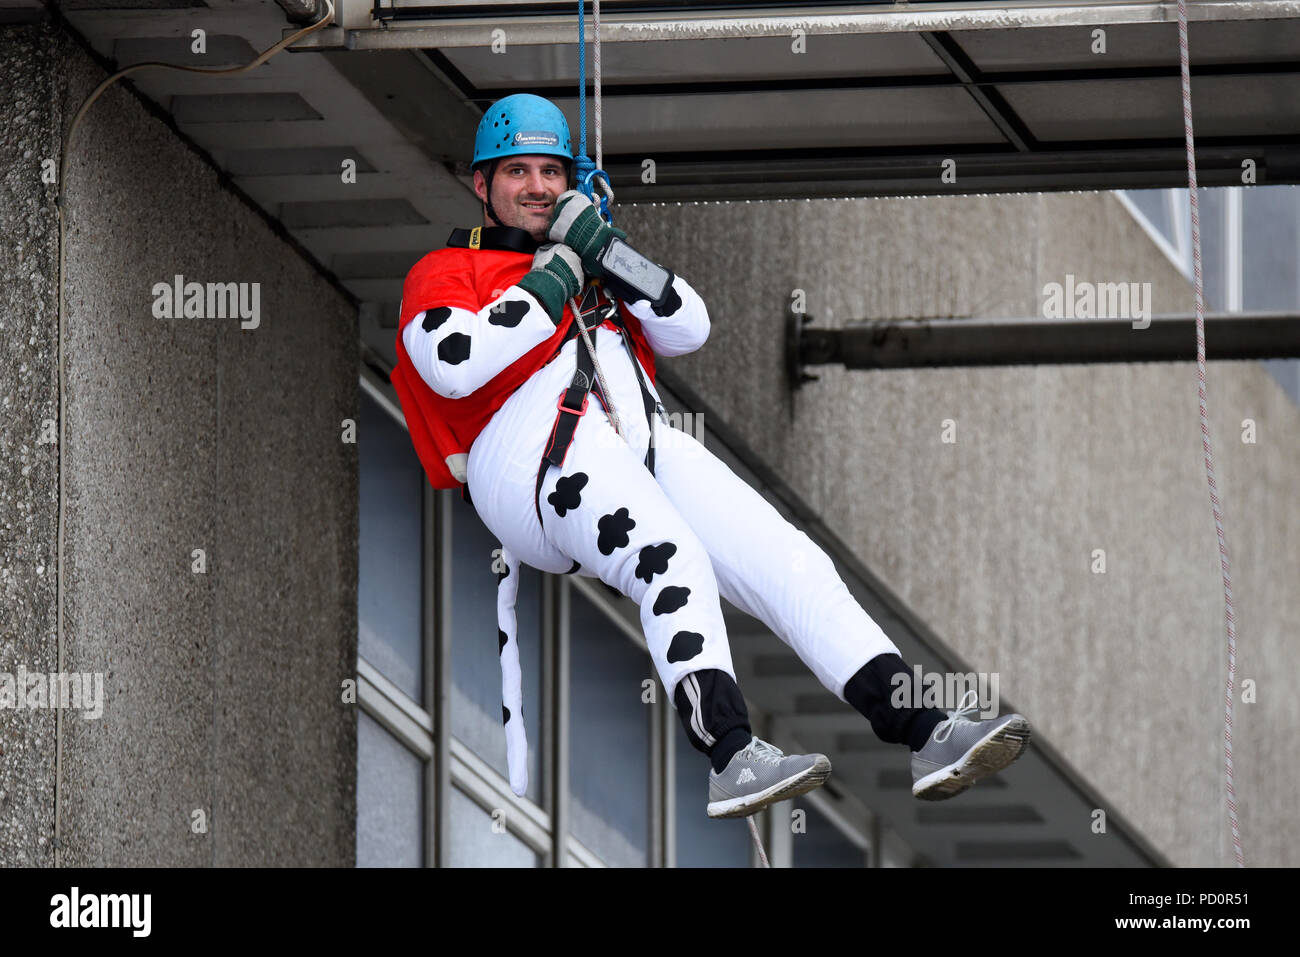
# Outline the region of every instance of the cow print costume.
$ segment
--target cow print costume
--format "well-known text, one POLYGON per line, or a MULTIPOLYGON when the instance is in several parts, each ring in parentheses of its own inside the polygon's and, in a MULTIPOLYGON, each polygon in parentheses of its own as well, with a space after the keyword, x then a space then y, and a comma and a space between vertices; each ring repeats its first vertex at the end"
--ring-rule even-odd
MULTIPOLYGON (((549 466, 538 497, 540 525, 534 499, 539 463, 556 418, 557 399, 573 379, 580 339, 571 339, 508 398, 472 443, 466 470, 472 503, 486 526, 501 540, 505 569, 498 590, 499 643, 503 672, 503 704, 512 790, 522 796, 527 782, 514 602, 520 562, 548 572, 595 577, 635 601, 655 669, 676 706, 691 744, 718 762, 749 742, 749 721, 735 677, 719 596, 759 619, 790 646, 830 692, 862 709, 845 688, 876 656, 897 656, 897 649, 852 597, 828 556, 692 436, 643 415, 640 387, 618 329, 604 324, 591 333, 628 445, 620 439, 595 398, 579 423, 562 467, 549 466), (654 473, 643 464, 654 427, 654 473)), ((423 380, 442 397, 467 396, 555 332, 555 325, 531 294, 513 286, 478 312, 456 307, 429 308, 404 327, 401 341, 423 380)), ((699 349, 709 334, 709 317, 700 296, 679 276, 672 279, 676 296, 661 317, 645 302, 627 304, 656 355, 675 356, 699 349)))

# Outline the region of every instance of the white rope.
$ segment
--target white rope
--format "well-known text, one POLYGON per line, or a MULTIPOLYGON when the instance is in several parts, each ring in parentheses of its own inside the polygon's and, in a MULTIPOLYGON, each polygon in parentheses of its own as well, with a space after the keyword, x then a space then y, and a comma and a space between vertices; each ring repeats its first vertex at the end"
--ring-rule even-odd
POLYGON ((1228 671, 1224 701, 1224 767, 1227 812, 1237 867, 1245 867, 1237 813, 1237 807, 1233 782, 1232 747, 1232 720, 1235 677, 1236 645, 1235 619, 1233 614, 1229 556, 1214 471, 1207 407, 1203 288, 1197 184, 1191 102, 1186 0, 1178 0, 1179 36, 1182 94, 1191 215, 1196 321, 1199 409, 1205 465, 1218 541, 1225 602, 1225 614, 1228 650, 1228 671))
POLYGON ((761 863, 764 868, 770 868, 770 864, 766 855, 757 829, 755 824, 753 815, 749 815, 746 819, 761 863))
POLYGON ((614 406, 612 395, 606 384, 602 369, 587 329, 583 322, 577 299, 572 297, 569 302, 574 315, 574 320, 591 357, 594 370, 606 403, 605 410, 617 434, 623 439, 626 444, 630 444, 622 428, 614 406))
MULTIPOLYGON (((569 300, 578 328, 591 358, 594 371, 607 404, 605 410, 615 431, 626 444, 631 444, 623 430, 613 402, 613 396, 607 386, 597 354, 586 327, 583 323, 576 298, 569 300)), ((599 0, 594 0, 593 5, 595 40, 595 67, 594 78, 595 112, 596 168, 601 168, 602 143, 601 78, 599 18, 599 0)), ((585 54, 585 41, 582 14, 580 10, 579 19, 579 36, 580 60, 585 54)), ((585 93, 585 82, 580 78, 580 94, 585 93)), ((613 190, 607 189, 612 204, 613 190)), ((599 184, 602 178, 596 177, 593 182, 599 184)), ((585 110, 582 118, 585 125, 585 110)))

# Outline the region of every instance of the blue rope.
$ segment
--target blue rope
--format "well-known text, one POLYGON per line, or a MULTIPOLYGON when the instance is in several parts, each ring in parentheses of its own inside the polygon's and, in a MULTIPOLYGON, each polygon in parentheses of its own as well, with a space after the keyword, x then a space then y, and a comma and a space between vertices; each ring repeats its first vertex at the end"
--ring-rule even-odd
POLYGON ((587 155, 586 100, 585 40, 585 5, 584 0, 579 0, 579 80, 580 102, 580 145, 579 156, 587 155))

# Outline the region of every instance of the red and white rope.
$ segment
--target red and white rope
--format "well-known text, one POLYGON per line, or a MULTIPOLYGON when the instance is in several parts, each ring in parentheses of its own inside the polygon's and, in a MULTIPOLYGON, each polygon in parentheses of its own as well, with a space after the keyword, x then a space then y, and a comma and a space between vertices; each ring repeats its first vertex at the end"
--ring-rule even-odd
POLYGON ((1196 320, 1199 406, 1204 458, 1218 540, 1224 592, 1228 655, 1228 670, 1224 701, 1224 760, 1226 803, 1237 867, 1245 867, 1237 813, 1237 807, 1233 781, 1232 746, 1232 724, 1236 653, 1236 635, 1232 601, 1229 556, 1214 471, 1207 408, 1203 287, 1198 200, 1191 101, 1186 0, 1178 0, 1178 16, 1182 97, 1190 199, 1196 320))
POLYGON ((746 818, 751 835, 760 860, 762 868, 770 868, 770 864, 764 849, 756 826, 754 820, 754 816, 751 815, 746 818))
MULTIPOLYGON (((593 1, 594 32, 594 99, 595 121, 595 165, 597 169, 603 168, 603 135, 600 19, 600 0, 593 1)), ((767 869, 770 865, 752 815, 747 818, 749 830, 762 866, 767 869)), ((591 354, 596 374, 606 395, 610 394, 604 383, 603 375, 585 328, 581 328, 582 334, 591 354)), ((617 416, 612 406, 608 410, 613 426, 621 437, 623 434, 617 416)), ((575 316, 579 315, 575 301, 573 305, 575 316)), ((612 205, 612 189, 606 189, 610 196, 612 205)))

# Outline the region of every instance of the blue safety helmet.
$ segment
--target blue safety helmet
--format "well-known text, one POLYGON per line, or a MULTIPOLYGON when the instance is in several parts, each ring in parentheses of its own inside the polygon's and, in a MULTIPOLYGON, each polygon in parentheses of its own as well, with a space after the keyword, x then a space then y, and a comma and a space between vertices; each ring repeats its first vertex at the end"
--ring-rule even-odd
POLYGON ((559 156, 572 164, 573 154, 568 122, 561 110, 549 101, 537 95, 524 93, 508 96, 496 102, 486 110, 477 130, 472 167, 488 160, 510 156, 535 154, 559 156))

